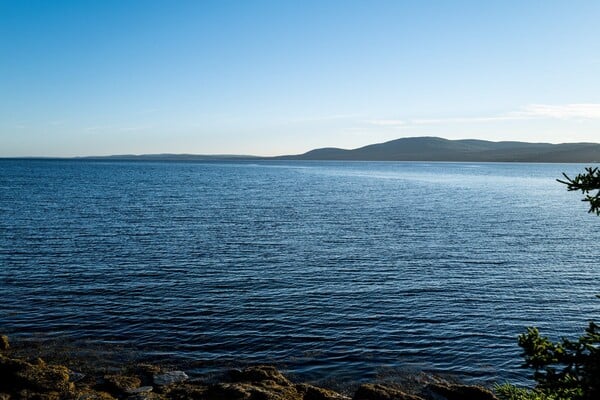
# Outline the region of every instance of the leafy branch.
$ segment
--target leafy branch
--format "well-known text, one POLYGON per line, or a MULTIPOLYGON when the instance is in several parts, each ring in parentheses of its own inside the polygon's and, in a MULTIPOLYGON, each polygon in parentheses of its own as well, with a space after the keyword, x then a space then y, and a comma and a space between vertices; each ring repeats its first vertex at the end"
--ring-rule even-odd
POLYGON ((587 196, 582 201, 590 202, 590 208, 588 212, 600 215, 600 169, 598 168, 589 167, 584 169, 587 172, 579 174, 573 178, 571 178, 564 173, 563 174, 566 180, 557 179, 557 181, 566 185, 569 191, 580 191, 587 196))
POLYGON ((554 396, 558 399, 581 400, 589 400, 598 399, 600 395, 600 327, 591 321, 584 334, 576 342, 563 338, 561 342, 554 343, 546 337, 541 336, 537 328, 528 328, 526 333, 519 336, 519 345, 522 349, 526 367, 534 369, 533 377, 538 384, 536 388, 539 392, 554 396))

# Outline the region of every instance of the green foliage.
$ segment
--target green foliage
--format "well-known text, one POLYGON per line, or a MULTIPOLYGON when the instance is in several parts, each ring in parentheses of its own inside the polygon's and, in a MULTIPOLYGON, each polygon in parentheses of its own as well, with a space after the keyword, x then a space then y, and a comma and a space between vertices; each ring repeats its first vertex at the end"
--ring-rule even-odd
POLYGON ((502 385, 497 385, 494 387, 494 391, 500 400, 558 400, 558 398, 550 394, 546 394, 540 391, 517 387, 511 384, 506 383, 502 385))
POLYGON ((548 395, 553 395, 557 399, 573 400, 584 399, 600 399, 600 327, 591 321, 584 334, 575 342, 564 338, 559 342, 554 343, 546 337, 541 336, 537 328, 528 328, 526 333, 519 336, 518 341, 522 348, 526 366, 534 370, 533 378, 537 381, 537 390, 548 395))
POLYGON ((585 173, 579 174, 573 178, 568 177, 564 172, 563 175, 567 181, 559 180, 557 181, 561 183, 566 184, 569 191, 580 191, 587 196, 582 200, 590 203, 590 207, 589 212, 600 215, 600 168, 587 167, 585 173), (597 193, 593 194, 594 190, 597 193))

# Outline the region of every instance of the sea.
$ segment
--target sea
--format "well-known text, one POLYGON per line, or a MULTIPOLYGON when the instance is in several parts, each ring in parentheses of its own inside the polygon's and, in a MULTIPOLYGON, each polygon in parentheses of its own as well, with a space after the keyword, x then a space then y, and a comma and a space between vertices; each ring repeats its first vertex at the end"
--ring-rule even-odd
POLYGON ((225 161, 193 162, 0 159, 0 331, 17 340, 119 349, 118 353, 146 360, 167 360, 199 375, 241 365, 272 364, 299 380, 358 382, 405 374, 439 374, 474 383, 510 382, 527 383, 532 374, 524 365, 516 337, 532 325, 552 339, 579 337, 590 320, 600 320, 600 221, 600 217, 588 213, 581 193, 570 192, 555 179, 584 171, 580 164, 265 161, 225 161))

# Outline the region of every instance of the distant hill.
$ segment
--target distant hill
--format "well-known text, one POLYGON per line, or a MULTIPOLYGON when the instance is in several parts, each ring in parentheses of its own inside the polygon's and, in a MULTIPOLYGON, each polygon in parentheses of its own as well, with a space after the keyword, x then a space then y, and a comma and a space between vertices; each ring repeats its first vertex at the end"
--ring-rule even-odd
POLYGON ((369 145, 355 149, 348 150, 337 148, 323 148, 312 150, 303 154, 275 157, 276 159, 291 160, 347 160, 380 161, 429 161, 482 162, 537 162, 596 163, 600 162, 600 143, 569 143, 559 144, 516 142, 512 141, 498 142, 471 139, 465 140, 451 140, 435 137, 413 137, 397 139, 383 143, 369 145))
POLYGON ((228 160, 232 161, 251 160, 321 160, 376 161, 439 161, 462 162, 540 162, 571 163, 600 163, 600 143, 566 143, 560 144, 520 142, 512 141, 496 142, 472 139, 462 140, 451 140, 435 137, 414 137, 399 139, 349 150, 338 148, 322 148, 309 151, 303 154, 271 157, 264 157, 245 155, 217 155, 171 154, 121 155, 78 157, 84 159, 122 161, 215 161, 228 160))
POLYGON ((223 160, 251 160, 262 159, 262 157, 247 155, 208 155, 186 154, 176 154, 164 153, 162 154, 145 154, 139 155, 127 154, 119 155, 97 156, 91 156, 77 157, 78 159, 89 160, 100 160, 123 161, 200 161, 223 160))

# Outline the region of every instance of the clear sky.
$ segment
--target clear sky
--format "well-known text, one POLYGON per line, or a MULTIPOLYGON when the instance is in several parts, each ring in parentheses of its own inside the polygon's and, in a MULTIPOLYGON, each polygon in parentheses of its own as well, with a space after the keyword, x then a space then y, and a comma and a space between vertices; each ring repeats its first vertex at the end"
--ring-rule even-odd
POLYGON ((10 1, 0 0, 0 156, 59 156, 146 153, 250 154, 265 155, 298 153, 324 146, 351 148, 401 137, 424 136, 553 142, 600 141, 600 1, 480 1, 193 1, 10 1))

